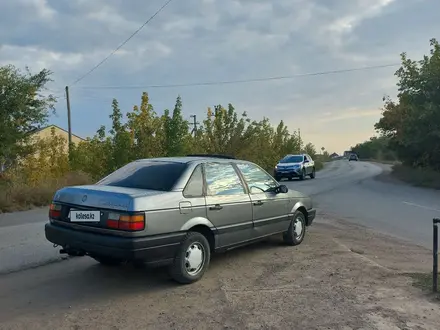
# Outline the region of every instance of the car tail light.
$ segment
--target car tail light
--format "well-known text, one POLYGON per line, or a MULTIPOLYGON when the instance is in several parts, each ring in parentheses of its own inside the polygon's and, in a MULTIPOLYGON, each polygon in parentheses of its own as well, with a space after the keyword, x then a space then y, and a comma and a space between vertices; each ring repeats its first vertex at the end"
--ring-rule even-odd
POLYGON ((145 229, 145 214, 137 214, 129 215, 113 213, 110 213, 107 220, 107 227, 115 229, 125 230, 132 231, 140 231, 145 229))
POLYGON ((61 216, 61 205, 52 203, 50 204, 49 213, 49 218, 60 218, 61 216))

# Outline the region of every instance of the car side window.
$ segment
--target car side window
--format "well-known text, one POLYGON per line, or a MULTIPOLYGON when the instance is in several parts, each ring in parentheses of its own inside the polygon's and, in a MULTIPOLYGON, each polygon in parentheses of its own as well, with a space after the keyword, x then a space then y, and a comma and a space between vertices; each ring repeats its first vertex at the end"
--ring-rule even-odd
POLYGON ((303 162, 304 161, 308 160, 307 159, 307 156, 304 156, 303 162))
POLYGON ((203 181, 202 166, 198 165, 194 170, 184 189, 183 193, 184 197, 190 198, 201 197, 203 196, 203 181))
POLYGON ((248 163, 236 164, 242 174, 249 187, 251 194, 260 193, 265 191, 269 188, 278 186, 278 184, 272 177, 262 170, 257 166, 253 164, 248 163))
POLYGON ((226 195, 239 195, 247 193, 241 181, 241 180, 232 164, 222 163, 205 163, 205 174, 207 190, 207 195, 211 196, 226 195))

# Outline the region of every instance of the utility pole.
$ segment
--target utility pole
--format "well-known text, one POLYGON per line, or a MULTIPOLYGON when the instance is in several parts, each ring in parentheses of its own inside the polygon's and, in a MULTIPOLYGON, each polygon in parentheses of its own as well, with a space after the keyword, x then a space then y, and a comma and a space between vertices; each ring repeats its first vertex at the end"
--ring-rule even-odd
POLYGON ((71 121, 71 112, 70 103, 69 90, 68 86, 65 87, 66 97, 67 107, 68 125, 68 144, 69 158, 70 160, 70 156, 72 141, 71 121))
POLYGON ((196 115, 190 115, 190 118, 193 118, 193 123, 190 124, 193 125, 193 130, 192 128, 191 134, 194 133, 194 137, 196 135, 197 131, 197 126, 199 123, 197 121, 196 115))
POLYGON ((302 152, 302 147, 301 132, 299 127, 298 129, 298 134, 299 140, 300 152, 302 152))

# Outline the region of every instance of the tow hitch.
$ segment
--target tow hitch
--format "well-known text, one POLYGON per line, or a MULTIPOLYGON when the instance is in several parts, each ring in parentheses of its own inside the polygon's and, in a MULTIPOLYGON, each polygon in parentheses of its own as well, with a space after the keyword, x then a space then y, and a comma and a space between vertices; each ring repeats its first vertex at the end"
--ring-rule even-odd
POLYGON ((66 254, 70 256, 85 256, 85 252, 74 249, 72 249, 68 247, 64 247, 59 251, 61 255, 62 254, 66 254))

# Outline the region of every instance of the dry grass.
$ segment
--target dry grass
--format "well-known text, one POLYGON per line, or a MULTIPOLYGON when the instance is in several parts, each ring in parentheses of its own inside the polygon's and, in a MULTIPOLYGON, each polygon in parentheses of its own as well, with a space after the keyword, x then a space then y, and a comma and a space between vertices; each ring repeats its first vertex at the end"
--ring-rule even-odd
POLYGON ((50 203, 55 191, 65 186, 79 185, 91 183, 92 181, 89 175, 81 172, 71 172, 61 178, 55 179, 48 179, 37 186, 31 186, 18 180, 8 180, 0 178, 0 213, 31 209, 32 207, 46 206, 50 203))
POLYGON ((316 171, 318 171, 322 169, 323 169, 324 165, 324 163, 320 160, 315 160, 315 167, 316 171))
POLYGON ((399 164, 393 166, 392 174, 397 178, 412 185, 417 186, 436 189, 440 189, 440 172, 429 169, 413 168, 409 167, 399 164))

